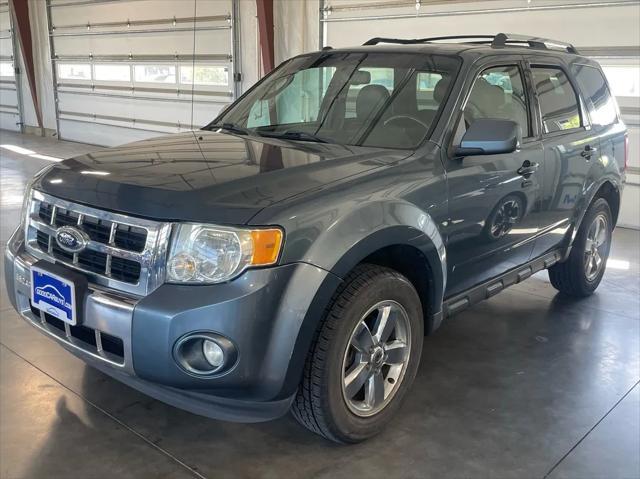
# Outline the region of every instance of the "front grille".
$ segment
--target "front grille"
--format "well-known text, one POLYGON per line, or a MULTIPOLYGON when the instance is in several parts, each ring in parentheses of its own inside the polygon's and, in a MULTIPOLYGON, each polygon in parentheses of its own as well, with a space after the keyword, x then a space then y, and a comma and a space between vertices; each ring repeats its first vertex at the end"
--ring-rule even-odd
POLYGON ((38 256, 53 260, 89 274, 91 281, 116 289, 142 295, 146 294, 159 285, 163 277, 165 248, 171 226, 166 223, 159 223, 95 209, 56 198, 34 191, 30 202, 29 213, 30 218, 27 239, 28 248, 40 253, 38 256), (71 226, 85 233, 89 240, 85 249, 77 253, 71 253, 64 250, 59 246, 55 238, 57 229, 64 226, 71 226))
POLYGON ((70 325, 48 313, 41 311, 35 307, 29 302, 31 312, 40 323, 49 327, 49 330, 55 333, 60 337, 64 336, 67 341, 72 341, 73 344, 95 354, 104 355, 109 359, 120 364, 124 364, 124 345, 122 339, 97 330, 80 325, 70 325))

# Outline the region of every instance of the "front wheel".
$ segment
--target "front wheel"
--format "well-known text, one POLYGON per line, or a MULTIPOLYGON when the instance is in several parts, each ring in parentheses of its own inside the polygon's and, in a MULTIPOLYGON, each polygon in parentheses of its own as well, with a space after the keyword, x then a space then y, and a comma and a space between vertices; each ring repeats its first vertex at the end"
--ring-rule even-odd
POLYGON ((572 296, 583 297, 591 295, 598 287, 604 274, 610 250, 613 225, 611 211, 608 203, 604 198, 599 198, 591 205, 584 218, 567 261, 555 265, 549 269, 549 277, 552 285, 561 292, 572 296))
POLYGON ((390 269, 374 265, 361 265, 354 270, 345 281, 344 286, 333 299, 325 318, 319 327, 305 365, 304 376, 292 408, 293 415, 305 427, 333 441, 344 443, 360 442, 374 436, 390 421, 414 379, 420 359, 423 337, 423 318, 420 298, 412 285, 405 277, 390 269))

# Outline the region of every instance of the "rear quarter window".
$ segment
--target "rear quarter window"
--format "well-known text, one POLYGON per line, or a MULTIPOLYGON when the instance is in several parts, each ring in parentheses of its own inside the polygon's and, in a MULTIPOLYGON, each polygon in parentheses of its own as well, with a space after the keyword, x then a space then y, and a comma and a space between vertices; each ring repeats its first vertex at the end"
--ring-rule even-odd
POLYGON ((610 125, 616 123, 618 119, 616 105, 603 75, 599 69, 591 66, 583 65, 574 65, 572 69, 580 87, 591 104, 591 109, 592 123, 595 125, 610 125))

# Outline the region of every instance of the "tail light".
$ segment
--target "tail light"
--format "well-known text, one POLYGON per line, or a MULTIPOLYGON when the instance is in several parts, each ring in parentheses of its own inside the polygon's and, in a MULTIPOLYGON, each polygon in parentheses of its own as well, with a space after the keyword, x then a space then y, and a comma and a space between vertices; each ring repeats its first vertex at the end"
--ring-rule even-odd
POLYGON ((624 171, 626 171, 628 167, 629 155, 629 139, 628 135, 625 135, 624 148, 624 171))

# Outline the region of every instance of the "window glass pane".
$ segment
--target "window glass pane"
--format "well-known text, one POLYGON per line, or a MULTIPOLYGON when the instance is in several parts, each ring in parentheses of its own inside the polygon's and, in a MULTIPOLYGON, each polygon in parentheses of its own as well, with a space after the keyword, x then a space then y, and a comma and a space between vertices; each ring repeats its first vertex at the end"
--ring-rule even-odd
POLYGON ((61 79, 87 80, 91 80, 91 64, 58 64, 58 77, 61 79))
POLYGON ((129 65, 109 64, 94 64, 94 79, 102 81, 119 81, 128 82, 131 80, 130 67, 129 65))
POLYGON ((448 78, 443 79, 443 74, 432 72, 418 72, 416 79, 417 83, 416 88, 417 108, 419 111, 424 110, 436 111, 444 99, 443 95, 447 89, 448 83, 448 78))
POLYGON ((134 65, 134 77, 136 82, 165 83, 176 83, 176 67, 171 65, 143 65, 134 65))
POLYGON ((613 93, 615 96, 640 97, 640 66, 629 65, 627 66, 604 66, 603 69, 613 93))
POLYGON ((604 77, 598 69, 593 67, 581 65, 574 66, 574 73, 584 93, 590 100, 593 106, 592 119, 593 123, 597 125, 609 125, 617 122, 617 113, 615 104, 612 98, 604 77))
POLYGON ((474 121, 481 118, 505 119, 515 121, 519 126, 521 137, 526 137, 530 135, 529 121, 526 96, 522 78, 519 68, 515 65, 490 68, 482 72, 475 82, 464 111, 465 129, 474 121))
POLYGON ((550 67, 533 67, 533 74, 535 87, 538 95, 542 116, 543 125, 545 133, 573 129, 582 126, 578 97, 568 78, 561 69, 550 67))
POLYGON ((326 90, 327 79, 329 82, 331 78, 331 71, 327 71, 323 68, 311 68, 300 72, 290 77, 285 77, 274 87, 282 89, 275 96, 275 101, 278 114, 278 123, 284 124, 298 123, 316 121, 320 106, 326 90))
POLYGON ((247 121, 247 128, 253 128, 270 125, 270 118, 269 105, 267 101, 263 100, 255 103, 251 109, 247 121))
POLYGON ((371 67, 366 68, 361 68, 352 76, 347 94, 346 105, 346 118, 354 118, 357 116, 356 111, 356 101, 361 90, 368 85, 379 85, 387 89, 389 93, 393 93, 394 83, 394 68, 371 67))
POLYGON ((13 77, 14 75, 14 71, 13 64, 10 62, 0 62, 0 76, 7 77, 13 77))
POLYGON ((195 68, 195 81, 194 78, 194 66, 180 66, 180 83, 211 86, 229 86, 229 68, 225 66, 218 66, 196 65, 195 68))

